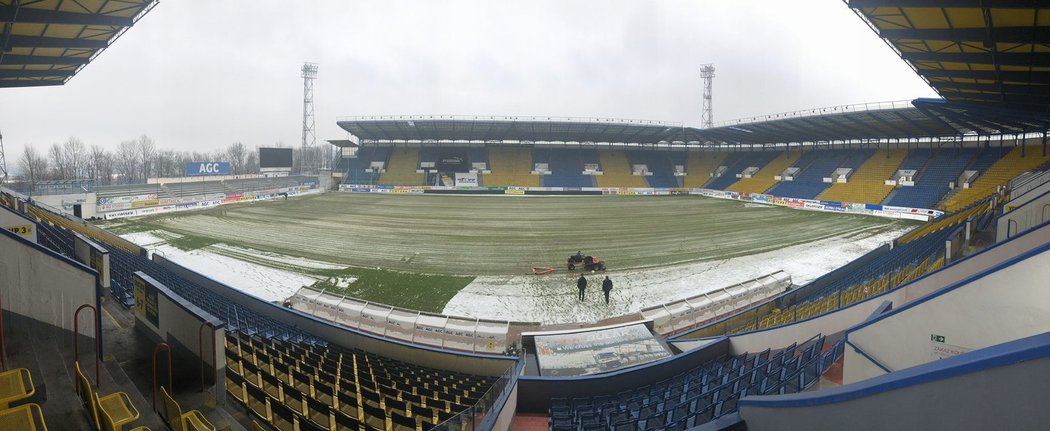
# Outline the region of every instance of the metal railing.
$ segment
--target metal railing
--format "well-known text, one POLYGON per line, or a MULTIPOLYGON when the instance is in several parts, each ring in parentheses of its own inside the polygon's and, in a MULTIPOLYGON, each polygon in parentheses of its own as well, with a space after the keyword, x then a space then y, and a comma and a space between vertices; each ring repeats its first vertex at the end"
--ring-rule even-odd
POLYGON ((546 116, 503 116, 439 115, 375 115, 373 116, 351 116, 337 117, 336 121, 465 121, 492 121, 515 122, 566 122, 586 124, 610 124, 676 127, 684 127, 682 122, 670 122, 651 120, 602 118, 546 116))
POLYGON ((898 101, 890 101, 834 106, 771 114, 717 122, 712 125, 712 128, 740 125, 759 122, 827 115, 831 114, 902 109, 912 107, 911 100, 902 100, 898 101))
POLYGON ((463 411, 432 428, 431 431, 488 431, 492 429, 498 416, 514 388, 521 370, 524 366, 524 359, 520 359, 497 379, 485 394, 481 396, 475 405, 463 411))

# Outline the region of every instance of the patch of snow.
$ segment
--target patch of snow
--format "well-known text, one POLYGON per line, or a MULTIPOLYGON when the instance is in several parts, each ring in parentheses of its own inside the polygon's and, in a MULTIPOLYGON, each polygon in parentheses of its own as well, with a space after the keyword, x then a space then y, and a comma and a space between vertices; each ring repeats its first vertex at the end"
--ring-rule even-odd
POLYGON ((309 259, 299 257, 295 257, 282 254, 235 246, 221 243, 217 243, 210 246, 218 249, 229 250, 238 253, 247 254, 259 259, 283 264, 287 264, 305 268, 318 269, 342 269, 346 266, 340 265, 336 265, 325 262, 309 259))
POLYGON ((443 310, 443 314, 488 319, 541 322, 547 324, 590 322, 637 312, 643 308, 679 300, 782 270, 791 275, 793 284, 803 285, 898 237, 912 227, 872 234, 865 230, 763 253, 721 260, 692 263, 670 267, 621 272, 585 273, 588 283, 584 302, 577 301, 576 281, 580 273, 567 273, 563 270, 551 275, 480 276, 451 299, 443 310), (601 282, 607 274, 614 283, 609 306, 604 303, 601 282))
POLYGON ((149 248, 155 245, 166 243, 166 240, 159 237, 153 234, 153 230, 148 232, 137 232, 120 235, 121 237, 138 245, 144 247, 149 248))
POLYGON ((208 248, 186 251, 167 244, 161 239, 149 232, 120 235, 126 239, 146 247, 172 261, 210 278, 269 302, 282 301, 296 292, 300 287, 312 285, 316 280, 305 275, 267 267, 209 251, 208 248))

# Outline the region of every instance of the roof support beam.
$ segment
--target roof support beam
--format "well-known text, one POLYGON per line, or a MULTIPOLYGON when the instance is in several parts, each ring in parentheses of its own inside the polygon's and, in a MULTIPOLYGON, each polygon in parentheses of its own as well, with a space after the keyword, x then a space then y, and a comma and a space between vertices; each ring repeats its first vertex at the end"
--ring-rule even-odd
POLYGON ((930 78, 952 78, 986 80, 996 80, 997 75, 1004 81, 1046 83, 1050 83, 1050 72, 1046 71, 1001 71, 997 73, 994 71, 940 70, 926 69, 918 69, 918 73, 923 76, 930 78))
POLYGON ((989 29, 983 28, 928 29, 882 29, 878 31, 880 37, 888 39, 906 39, 935 40, 961 42, 967 41, 982 42, 993 40, 1000 43, 1016 43, 1021 44, 1038 43, 1050 39, 1050 27, 994 27, 989 29))
POLYGON ((1014 53, 1001 53, 994 54, 990 52, 984 53, 945 53, 923 52, 905 52, 900 54, 904 60, 911 61, 942 62, 952 62, 976 64, 996 64, 1010 66, 1035 67, 1050 67, 1050 52, 1014 53))
POLYGON ((0 78, 47 78, 51 77, 60 78, 68 78, 74 74, 74 70, 27 70, 5 69, 0 69, 0 78))
POLYGON ((966 91, 978 91, 994 93, 1011 94, 1040 96, 1041 95, 1050 95, 1050 86, 1046 85, 1026 85, 1004 84, 978 84, 934 81, 930 84, 937 89, 952 89, 966 91))
POLYGON ((0 22, 6 22, 52 24, 97 25, 119 26, 128 27, 132 26, 134 22, 133 18, 105 15, 67 12, 38 9, 27 7, 16 8, 15 6, 0 5, 0 22))
POLYGON ((59 38, 35 36, 11 35, 9 39, 8 47, 56 48, 106 49, 109 44, 107 40, 91 40, 71 38, 59 38))
MULTIPOLYGON (((922 8, 980 8, 985 7, 986 1, 982 0, 848 0, 849 7, 857 9, 862 8, 893 7, 907 8, 911 7, 922 8)), ((994 7, 999 8, 1025 9, 1042 8, 1050 6, 1050 2, 1042 0, 999 0, 994 3, 994 7)))
POLYGON ((90 57, 70 57, 48 56, 18 55, 11 55, 9 54, 4 56, 0 64, 7 65, 47 65, 51 64, 58 65, 81 65, 86 64, 90 61, 90 57))
POLYGON ((42 80, 38 81, 16 80, 0 79, 0 88, 15 87, 51 86, 56 86, 64 84, 65 80, 42 80))

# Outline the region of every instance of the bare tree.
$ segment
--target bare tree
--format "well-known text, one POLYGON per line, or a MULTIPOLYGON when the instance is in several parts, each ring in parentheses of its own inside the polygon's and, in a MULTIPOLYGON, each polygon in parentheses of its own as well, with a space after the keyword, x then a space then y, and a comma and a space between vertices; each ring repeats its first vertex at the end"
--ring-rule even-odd
POLYGON ((44 179, 48 168, 48 164, 47 159, 36 151, 34 147, 30 146, 26 146, 19 160, 19 166, 21 174, 28 183, 35 186, 36 182, 44 179))
POLYGON ((52 170, 50 177, 53 179, 60 180, 67 179, 67 165, 65 157, 65 153, 61 145, 57 143, 53 143, 48 150, 48 155, 50 159, 50 166, 52 170))
POLYGON ((246 163, 246 148, 244 144, 240 142, 235 142, 228 146, 225 152, 226 157, 232 166, 232 171, 237 174, 242 174, 246 163))
POLYGON ((138 173, 138 158, 137 145, 136 141, 123 141, 119 144, 116 156, 116 171, 124 182, 130 182, 134 180, 138 173))
POLYGON ((103 148, 97 145, 93 145, 90 150, 91 170, 91 176, 100 184, 109 184, 112 180, 114 172, 114 162, 112 154, 107 151, 103 148))
POLYGON ((137 139, 138 151, 140 159, 140 165, 143 180, 147 180, 150 176, 152 166, 151 165, 156 154, 156 146, 154 141, 146 135, 144 134, 137 139))
POLYGON ((253 147, 247 153, 245 165, 241 173, 248 174, 259 174, 259 168, 258 151, 257 147, 253 147))
POLYGON ((78 138, 74 137, 69 137, 63 146, 64 158, 66 166, 66 179, 79 179, 85 176, 87 160, 85 160, 87 155, 85 144, 78 138))

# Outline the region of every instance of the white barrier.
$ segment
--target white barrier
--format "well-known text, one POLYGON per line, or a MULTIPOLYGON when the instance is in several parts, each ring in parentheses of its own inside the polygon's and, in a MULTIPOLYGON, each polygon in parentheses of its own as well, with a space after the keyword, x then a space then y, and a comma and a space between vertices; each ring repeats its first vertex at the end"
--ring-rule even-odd
POLYGON ((767 275, 710 292, 673 302, 640 310, 642 320, 652 320, 656 332, 665 335, 688 329, 719 316, 778 295, 791 286, 791 276, 783 271, 779 271, 767 275))
POLYGON ((453 191, 502 190, 507 195, 524 195, 528 192, 599 192, 603 195, 638 196, 697 195, 722 199, 734 200, 817 211, 871 215, 880 217, 926 221, 942 216, 943 212, 938 210, 906 207, 885 206, 876 204, 852 203, 791 198, 762 194, 739 193, 721 190, 676 188, 617 188, 583 187, 576 188, 566 187, 459 187, 437 186, 389 186, 340 184, 339 190, 344 192, 363 193, 423 194, 429 191, 453 191))
POLYGON ((422 345, 486 354, 502 354, 509 345, 510 321, 493 321, 429 314, 421 312, 396 308, 382 304, 366 302, 309 288, 303 287, 287 300, 293 309, 348 327, 394 339, 422 345))
POLYGON ((106 220, 184 211, 212 207, 226 204, 277 199, 280 193, 286 193, 290 196, 320 192, 320 189, 303 186, 295 186, 276 189, 253 192, 238 193, 227 195, 210 195, 190 200, 183 198, 178 199, 176 204, 109 212, 102 215, 106 220))

